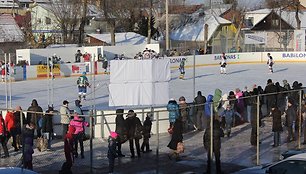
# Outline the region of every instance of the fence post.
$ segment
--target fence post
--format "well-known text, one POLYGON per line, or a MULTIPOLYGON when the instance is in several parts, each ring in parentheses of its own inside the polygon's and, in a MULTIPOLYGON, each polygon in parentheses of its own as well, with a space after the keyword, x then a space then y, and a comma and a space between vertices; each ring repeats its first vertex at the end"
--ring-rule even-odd
POLYGON ((257 142, 256 146, 257 144, 256 157, 256 164, 259 165, 260 163, 259 154, 260 150, 259 152, 260 149, 259 144, 259 127, 260 113, 259 115, 260 111, 260 99, 258 94, 257 97, 257 114, 256 112, 257 116, 256 120, 257 122, 257 126, 256 130, 257 128, 256 135, 256 140, 257 138, 256 142, 257 140, 256 144, 257 142))
POLYGON ((156 158, 158 162, 159 156, 159 112, 157 112, 156 115, 156 135, 157 139, 156 152, 156 158))
POLYGON ((299 113, 298 118, 299 122, 298 125, 299 123, 298 128, 298 149, 301 149, 301 134, 302 118, 302 90, 300 90, 299 93, 299 113))
POLYGON ((210 165, 210 169, 214 168, 213 167, 212 162, 213 164, 213 124, 214 118, 213 111, 214 113, 213 108, 213 102, 209 103, 211 104, 210 107, 211 112, 210 121, 210 162, 211 160, 210 165))
POLYGON ((94 172, 92 171, 93 165, 93 140, 92 142, 93 138, 93 120, 92 113, 93 115, 93 110, 91 110, 90 113, 89 117, 90 123, 90 173, 94 172))
POLYGON ((101 119, 101 138, 102 138, 106 137, 104 135, 104 128, 105 120, 104 111, 101 111, 101 116, 102 114, 101 119))

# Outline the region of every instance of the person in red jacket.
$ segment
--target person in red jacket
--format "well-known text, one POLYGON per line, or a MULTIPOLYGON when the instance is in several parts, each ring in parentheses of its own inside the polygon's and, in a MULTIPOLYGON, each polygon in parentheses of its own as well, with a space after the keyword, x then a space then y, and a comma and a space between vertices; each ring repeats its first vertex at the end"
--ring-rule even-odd
POLYGON ((2 146, 2 148, 4 152, 4 158, 9 157, 9 153, 7 147, 7 131, 4 119, 3 118, 1 112, 0 115, 0 142, 2 146))
POLYGON ((13 139, 12 146, 13 146, 15 151, 18 151, 18 148, 16 142, 16 128, 15 121, 14 117, 13 112, 8 111, 6 114, 5 120, 5 124, 6 124, 9 135, 10 137, 11 135, 13 139))
POLYGON ((65 169, 70 171, 74 160, 74 155, 73 157, 74 151, 74 147, 73 149, 74 142, 73 135, 75 131, 75 127, 70 125, 67 133, 65 136, 64 141, 64 149, 66 161, 66 166, 68 167, 65 169))

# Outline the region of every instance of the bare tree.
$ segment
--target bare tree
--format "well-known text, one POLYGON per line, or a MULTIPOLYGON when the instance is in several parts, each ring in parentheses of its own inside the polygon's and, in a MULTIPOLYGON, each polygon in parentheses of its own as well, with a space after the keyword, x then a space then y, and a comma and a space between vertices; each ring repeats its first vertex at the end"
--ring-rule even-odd
POLYGON ((69 43, 74 42, 73 37, 74 31, 75 33, 76 28, 79 23, 79 19, 81 18, 81 14, 80 13, 82 10, 82 0, 57 0, 59 1, 55 1, 51 2, 51 8, 49 9, 53 14, 54 15, 56 20, 59 25, 58 27, 62 30, 63 39, 63 43, 69 43))

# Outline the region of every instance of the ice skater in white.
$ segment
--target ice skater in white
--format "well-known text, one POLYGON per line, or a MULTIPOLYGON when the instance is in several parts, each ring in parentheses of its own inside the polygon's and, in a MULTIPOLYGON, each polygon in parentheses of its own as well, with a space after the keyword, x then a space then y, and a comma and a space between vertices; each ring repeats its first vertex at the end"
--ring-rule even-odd
POLYGON ((222 53, 220 65, 220 73, 222 74, 226 74, 226 67, 227 63, 226 62, 226 58, 225 53, 222 53))
POLYGON ((267 53, 268 58, 267 63, 267 64, 269 68, 269 72, 272 73, 273 73, 273 66, 274 62, 272 57, 270 53, 267 53))

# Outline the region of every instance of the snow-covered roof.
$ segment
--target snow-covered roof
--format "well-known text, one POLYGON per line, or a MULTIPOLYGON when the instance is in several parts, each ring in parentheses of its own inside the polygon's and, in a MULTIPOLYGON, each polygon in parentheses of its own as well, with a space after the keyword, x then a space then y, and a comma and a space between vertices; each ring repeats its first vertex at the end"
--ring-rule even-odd
MULTIPOLYGON (((253 26, 255 26, 265 18, 272 12, 272 9, 266 9, 263 9, 251 11, 247 12, 245 16, 246 19, 251 18, 253 18, 253 26)), ((276 14, 277 14, 285 21, 294 28, 298 27, 297 26, 296 20, 295 17, 295 12, 282 10, 280 14, 280 11, 276 9, 275 10, 276 14)), ((306 12, 300 12, 299 15, 301 22, 301 28, 306 28, 306 12)))
POLYGON ((23 33, 15 21, 13 17, 9 14, 3 14, 1 15, 0 16, 0 43, 7 42, 23 42, 24 40, 24 35, 23 33))
POLYGON ((15 0, 1 0, 0 3, 0 8, 10 8, 15 7, 13 8, 17 8, 20 6, 18 4, 13 1, 15 0))
POLYGON ((208 40, 212 37, 214 33, 220 25, 232 24, 231 23, 231 22, 225 19, 218 16, 212 15, 206 15, 206 16, 190 22, 180 27, 179 27, 171 32, 170 37, 172 40, 189 41, 204 41, 204 25, 207 24, 208 26, 208 40))
MULTIPOLYGON (((265 5, 265 0, 238 0, 238 7, 242 8, 251 9, 262 7, 265 5)), ((203 4, 208 7, 210 4, 210 0, 185 0, 184 4, 187 5, 199 5, 203 4)), ((223 1, 224 0, 212 0, 212 4, 213 6, 218 5, 216 6, 224 4, 223 1)))
MULTIPOLYGON (((115 36, 116 45, 134 45, 145 44, 147 43, 147 39, 146 37, 136 33, 132 32, 125 32, 123 33, 116 33, 115 36)), ((109 33, 105 34, 86 34, 89 36, 97 39, 101 41, 105 42, 109 44, 111 44, 111 34, 109 33)), ((151 39, 151 43, 155 43, 156 41, 151 39)))

